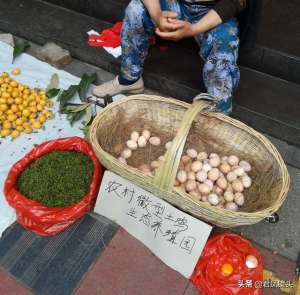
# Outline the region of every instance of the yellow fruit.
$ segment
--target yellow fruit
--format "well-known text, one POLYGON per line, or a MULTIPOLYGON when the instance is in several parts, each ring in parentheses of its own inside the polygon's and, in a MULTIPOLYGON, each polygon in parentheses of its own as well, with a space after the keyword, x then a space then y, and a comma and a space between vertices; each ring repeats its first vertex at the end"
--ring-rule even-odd
POLYGON ((15 113, 19 111, 19 107, 17 105, 13 104, 12 106, 11 104, 11 110, 15 113))
POLYGON ((17 130, 13 130, 15 131, 12 131, 11 136, 13 138, 17 138, 20 134, 21 133, 17 130))
POLYGON ((10 94, 7 92, 3 92, 2 94, 2 98, 8 99, 9 97, 10 99, 10 94))
POLYGON ((22 125, 25 130, 27 128, 30 127, 30 123, 25 121, 25 119, 23 124, 24 125, 22 125))
POLYGON ((26 108, 22 105, 17 105, 19 106, 19 110, 22 111, 24 110, 22 109, 26 108))
POLYGON ((6 111, 8 108, 7 104, 1 104, 0 107, 1 112, 2 111, 6 111))
POLYGON ((18 86, 18 90, 21 92, 23 92, 25 88, 23 85, 19 84, 18 86))
POLYGON ((16 115, 19 117, 23 116, 22 115, 21 109, 20 111, 16 112, 16 115))
POLYGON ((29 109, 32 113, 36 113, 37 112, 37 108, 34 106, 30 106, 29 109))
POLYGON ((38 104, 36 107, 38 111, 41 111, 45 108, 40 104, 38 104))
POLYGON ((19 96, 20 95, 19 91, 15 90, 14 90, 11 95, 14 99, 15 98, 19 96))
POLYGON ((15 113, 10 109, 9 108, 6 112, 7 115, 11 115, 15 113))
POLYGON ((6 99, 4 98, 0 98, 0 104, 5 104, 6 103, 6 99))
POLYGON ((25 121, 21 118, 17 118, 19 119, 16 119, 15 124, 18 126, 22 126, 24 122, 25 121))
POLYGON ((26 107, 30 104, 29 103, 27 100, 23 100, 22 106, 23 105, 25 107, 26 107))
POLYGON ((47 95, 46 94, 46 92, 42 90, 39 92, 40 97, 41 96, 47 95))
POLYGON ((40 103, 40 105, 45 106, 46 105, 46 101, 45 100, 41 100, 40 103))
POLYGON ((7 72, 3 72, 0 77, 3 78, 9 77, 9 74, 7 72))
POLYGON ((10 84, 10 86, 15 88, 16 86, 17 88, 18 84, 16 81, 11 81, 10 84))
POLYGON ((53 106, 53 102, 52 101, 48 101, 47 104, 48 107, 52 107, 53 106))
POLYGON ((29 117, 31 113, 30 112, 28 109, 24 109, 22 112, 23 116, 25 117, 29 117))
POLYGON ((36 106, 36 101, 30 101, 29 106, 36 106))
POLYGON ((10 98, 7 99, 7 103, 9 104, 13 104, 14 103, 14 99, 10 97, 10 98))
POLYGON ((16 126, 16 130, 20 132, 22 132, 24 130, 23 126, 16 126))
POLYGON ((33 128, 38 129, 40 129, 42 127, 40 122, 38 121, 34 121, 32 124, 33 128))
POLYGON ((30 90, 26 88, 27 89, 24 89, 23 93, 29 95, 30 94, 30 90))
POLYGON ((3 137, 9 136, 10 134, 10 130, 8 129, 3 129, 0 131, 0 135, 3 137))
POLYGON ((18 117, 14 114, 11 114, 7 116, 7 120, 11 122, 15 121, 17 118, 18 117))
POLYGON ((33 129, 29 126, 24 128, 24 133, 29 134, 33 132, 33 129))
POLYGON ((35 120, 36 114, 35 113, 31 113, 29 117, 30 118, 34 118, 35 120))
POLYGON ((2 128, 5 129, 11 129, 12 127, 12 126, 11 122, 7 121, 6 121, 4 122, 3 123, 2 128))
POLYGON ((21 74, 21 70, 19 68, 15 68, 10 72, 14 75, 20 75, 21 74))
POLYGON ((29 122, 32 124, 37 121, 36 120, 33 116, 33 118, 31 118, 30 117, 29 122))
POLYGON ((9 84, 11 80, 11 78, 10 77, 6 77, 4 80, 5 83, 9 84))
POLYGON ((20 97, 16 97, 14 101, 16 104, 20 105, 22 103, 22 99, 20 97))
POLYGON ((39 117, 39 121, 42 123, 44 123, 47 119, 48 118, 44 115, 42 115, 39 117))
POLYGON ((31 101, 35 101, 36 96, 34 95, 36 94, 33 94, 29 95, 29 100, 31 101))

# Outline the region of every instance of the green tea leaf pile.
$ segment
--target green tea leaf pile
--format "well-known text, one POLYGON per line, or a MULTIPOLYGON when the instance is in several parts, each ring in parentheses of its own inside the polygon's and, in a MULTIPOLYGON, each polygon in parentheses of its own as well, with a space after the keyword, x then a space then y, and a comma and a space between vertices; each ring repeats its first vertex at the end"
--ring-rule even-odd
POLYGON ((39 158, 33 162, 23 171, 18 179, 17 186, 19 191, 28 198, 39 202, 48 207, 65 207, 78 202, 87 194, 93 177, 93 163, 91 159, 83 153, 72 151, 54 151, 39 158))

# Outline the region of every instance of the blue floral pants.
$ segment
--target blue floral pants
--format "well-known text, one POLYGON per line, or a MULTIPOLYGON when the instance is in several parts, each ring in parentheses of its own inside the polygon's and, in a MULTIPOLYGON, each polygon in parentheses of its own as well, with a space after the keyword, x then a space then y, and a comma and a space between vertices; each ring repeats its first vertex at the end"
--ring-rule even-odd
MULTIPOLYGON (((235 17, 205 33, 203 33, 195 37, 200 49, 199 55, 204 59, 203 76, 204 83, 208 93, 219 100, 218 106, 218 110, 227 114, 231 112, 231 99, 233 92, 239 83, 240 73, 237 63, 239 42, 238 35, 238 23, 235 17)), ((121 70, 120 75, 125 79, 132 81, 139 79, 142 75, 144 62, 148 52, 150 36, 154 33, 155 25, 150 16, 146 8, 141 0, 132 0, 129 4, 126 10, 121 35, 122 56, 121 57, 121 70)), ((197 4, 185 4, 179 0, 160 0, 162 10, 170 10, 176 12, 179 19, 188 21, 192 23, 196 23, 210 10, 205 6, 197 4)))

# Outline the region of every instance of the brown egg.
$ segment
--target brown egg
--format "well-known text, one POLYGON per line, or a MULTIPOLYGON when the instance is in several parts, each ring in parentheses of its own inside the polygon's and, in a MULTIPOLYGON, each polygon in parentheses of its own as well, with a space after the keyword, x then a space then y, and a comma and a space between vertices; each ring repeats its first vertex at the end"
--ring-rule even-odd
POLYGON ((251 187, 252 183, 252 181, 250 177, 246 175, 244 175, 241 179, 242 183, 245 188, 247 188, 251 187))
POLYGON ((196 158, 197 158, 198 153, 197 152, 195 149, 188 149, 186 152, 186 153, 189 157, 193 159, 196 158))
POLYGON ((225 209, 232 211, 238 211, 238 207, 234 202, 230 202, 225 204, 225 209))
POLYGON ((211 188, 206 184, 199 184, 198 187, 198 189, 200 193, 205 195, 210 193, 211 192, 211 188))
POLYGON ((131 149, 128 148, 124 150, 121 152, 121 157, 125 159, 127 159, 131 157, 132 153, 131 149))
POLYGON ((212 193, 208 195, 208 201, 211 205, 215 206, 219 204, 219 199, 217 194, 212 193))
POLYGON ((187 179, 190 180, 196 180, 196 176, 194 172, 191 171, 187 173, 187 179))
POLYGON ((219 166, 221 162, 219 157, 212 157, 211 159, 210 157, 209 164, 213 167, 217 167, 219 166))
POLYGON ((186 164, 190 162, 191 161, 191 157, 187 156, 188 155, 183 155, 181 159, 181 162, 182 160, 183 164, 186 164))
POLYGON ((204 181, 204 184, 208 185, 211 190, 212 190, 214 185, 212 181, 208 179, 204 181))
POLYGON ((245 202, 245 199, 243 194, 241 193, 236 193, 234 198, 234 202, 239 206, 243 206, 245 202))
POLYGON ((161 164, 157 161, 152 161, 150 165, 152 169, 155 169, 159 167, 160 165, 161 164))
POLYGON ((211 153, 209 156, 209 158, 214 158, 215 157, 219 158, 219 155, 215 153, 211 153))
POLYGON ((151 134, 149 130, 143 130, 142 135, 146 140, 147 141, 148 141, 151 135, 151 134))
POLYGON ((233 193, 228 191, 227 190, 224 194, 224 198, 226 202, 233 202, 234 201, 234 197, 235 197, 233 193))
POLYGON ((189 194, 192 198, 193 199, 199 201, 201 196, 200 197, 200 192, 199 194, 198 190, 192 190, 194 191, 190 191, 189 194))
POLYGON ((233 192, 233 189, 231 183, 228 183, 226 190, 226 191, 231 192, 233 192))
POLYGON ((138 140, 138 146, 141 147, 141 148, 146 146, 147 145, 147 141, 145 137, 144 136, 140 136, 138 140))
POLYGON ((192 163, 190 162, 185 165, 185 170, 187 173, 191 171, 191 169, 192 163))
POLYGON ((250 163, 246 161, 242 160, 241 162, 240 160, 239 166, 243 168, 245 172, 250 172, 252 168, 251 167, 250 163))
POLYGON ((220 171, 225 174, 229 173, 231 170, 231 166, 229 164, 225 163, 221 163, 220 167, 219 168, 220 171))
POLYGON ((219 178, 220 174, 219 170, 218 168, 215 168, 211 169, 208 173, 208 179, 212 180, 210 181, 215 181, 219 178))
POLYGON ((217 182, 218 187, 222 189, 223 190, 225 190, 227 187, 227 183, 228 185, 226 178, 224 177, 220 177, 219 179, 218 177, 216 184, 217 182))
POLYGON ((131 134, 131 137, 130 135, 131 140, 137 142, 139 137, 139 133, 137 131, 133 131, 131 134))
POLYGON ((208 199, 207 195, 202 195, 201 198, 202 203, 203 202, 207 202, 209 205, 210 203, 208 201, 208 199))
POLYGON ((182 170, 180 170, 179 172, 178 170, 177 176, 177 180, 181 183, 183 184, 184 183, 187 181, 187 175, 186 171, 182 170))
POLYGON ((235 166, 239 164, 239 158, 237 156, 233 155, 232 155, 228 157, 228 162, 231 166, 235 166))
POLYGON ((212 170, 212 166, 210 164, 206 163, 204 163, 202 169, 203 170, 207 172, 210 172, 208 171, 212 170))
POLYGON ((165 148, 168 149, 171 147, 172 143, 172 141, 170 141, 165 144, 165 148))
POLYGON ((232 182, 236 180, 237 179, 237 175, 233 172, 229 172, 227 175, 227 180, 230 182, 232 182))
POLYGON ((136 150, 138 147, 137 142, 132 140, 128 140, 126 143, 127 147, 131 150, 136 150))
POLYGON ((197 160, 201 161, 207 159, 208 158, 208 154, 205 152, 200 152, 197 156, 197 160))
POLYGON ((120 157, 119 156, 118 161, 124 164, 127 164, 126 158, 125 160, 123 157, 120 157))
POLYGON ((191 166, 191 170, 194 172, 196 172, 200 171, 202 167, 202 163, 199 161, 194 161, 191 166))
POLYGON ((198 173, 197 171, 196 178, 199 182, 204 182, 207 178, 207 172, 206 172, 202 170, 201 169, 198 173))
POLYGON ((197 184, 195 180, 188 180, 186 183, 186 189, 189 193, 190 192, 196 189, 197 188, 197 184))
POLYGON ((238 180, 233 181, 232 183, 232 187, 235 192, 243 192, 244 188, 244 187, 241 181, 237 179, 238 180))
POLYGON ((151 145, 155 146, 159 146, 161 143, 161 141, 159 137, 150 137, 149 142, 151 145))

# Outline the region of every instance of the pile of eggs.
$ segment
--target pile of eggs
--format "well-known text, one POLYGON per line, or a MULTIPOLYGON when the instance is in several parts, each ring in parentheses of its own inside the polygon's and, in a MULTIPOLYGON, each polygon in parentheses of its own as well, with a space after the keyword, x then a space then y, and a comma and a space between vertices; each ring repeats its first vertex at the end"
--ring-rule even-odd
MULTIPOLYGON (((248 174, 252 169, 251 165, 247 161, 239 159, 236 155, 231 155, 222 157, 216 153, 208 153, 204 151, 198 152, 194 149, 187 149, 185 153, 181 158, 174 187, 181 189, 190 195, 192 199, 206 203, 216 207, 238 212, 238 209, 244 205, 245 201, 244 193, 246 189, 250 188, 252 184, 252 180, 248 174)), ((161 139, 155 136, 151 136, 151 131, 144 129, 140 135, 137 131, 132 132, 130 138, 126 143, 126 147, 119 155, 118 160, 124 164, 127 164, 127 160, 132 156, 133 152, 139 148, 144 148, 149 144, 157 147, 161 145, 161 139)), ((157 159, 151 162, 150 165, 146 164, 141 165, 138 169, 148 176, 153 176, 164 160, 164 154, 157 159)), ((168 150, 173 142, 170 141, 165 144, 165 149, 168 150)))
POLYGON ((235 155, 225 156, 221 157, 215 153, 208 154, 205 152, 198 153, 195 149, 188 149, 181 159, 179 169, 177 175, 175 186, 179 187, 189 194, 193 199, 198 200, 219 208, 224 208, 229 210, 236 211, 245 204, 244 191, 252 186, 252 180, 248 174, 252 168, 250 164, 245 160, 241 160, 235 155))

